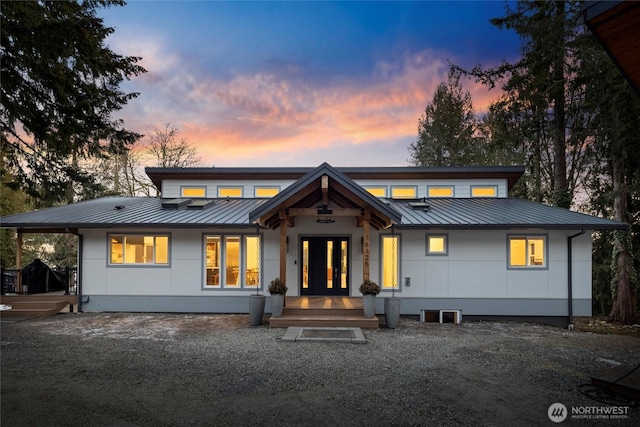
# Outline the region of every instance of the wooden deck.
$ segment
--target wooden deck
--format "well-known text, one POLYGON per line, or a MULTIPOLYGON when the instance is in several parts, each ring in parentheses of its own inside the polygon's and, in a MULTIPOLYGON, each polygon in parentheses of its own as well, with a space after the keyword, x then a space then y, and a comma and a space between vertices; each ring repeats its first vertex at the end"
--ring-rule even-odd
POLYGON ((62 293, 50 293, 46 294, 18 295, 4 295, 0 296, 0 304, 11 306, 11 309, 0 311, 0 317, 47 317, 57 314, 69 306, 69 311, 73 311, 73 306, 78 304, 78 299, 77 295, 65 295, 62 293))
POLYGON ((614 392, 636 400, 640 399, 640 365, 620 365, 596 374, 592 376, 591 380, 592 384, 605 387, 614 392))
POLYGON ((269 322, 269 327, 288 327, 292 326, 303 327, 357 327, 371 329, 376 329, 380 327, 379 319, 375 317, 371 319, 364 318, 362 303, 362 298, 356 297, 286 297, 286 305, 280 318, 270 317, 269 322))

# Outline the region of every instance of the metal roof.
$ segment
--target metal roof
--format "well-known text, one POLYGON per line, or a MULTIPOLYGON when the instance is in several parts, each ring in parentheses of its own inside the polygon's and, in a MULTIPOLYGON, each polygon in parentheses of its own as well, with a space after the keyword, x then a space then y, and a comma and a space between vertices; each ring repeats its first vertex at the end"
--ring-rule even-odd
MULTIPOLYGON (((53 208, 1 217, 0 224, 2 228, 38 229, 93 228, 189 227, 193 228, 210 227, 254 227, 248 217, 270 199, 213 199, 213 204, 202 209, 190 209, 186 206, 178 209, 162 209, 163 198, 108 197, 53 208)), ((416 204, 416 200, 386 200, 388 207, 402 216, 397 228, 422 228, 435 227, 449 229, 495 229, 518 228, 606 230, 611 229, 626 229, 628 224, 584 214, 523 199, 507 198, 430 198, 416 204)))
POLYGON ((91 228, 114 227, 185 227, 224 226, 254 226, 248 220, 249 212, 263 204, 267 199, 245 199, 237 198, 213 199, 213 204, 200 209, 188 209, 189 205, 176 209, 163 208, 163 198, 108 197, 68 205, 3 217, 0 224, 4 228, 91 228))
POLYGON ((587 229, 594 230, 617 229, 625 229, 629 226, 625 223, 589 215, 524 199, 507 198, 428 198, 419 200, 425 203, 418 203, 414 200, 390 200, 390 205, 402 214, 402 221, 398 228, 414 228, 436 227, 452 229, 457 228, 471 229, 539 228, 546 229, 587 229))

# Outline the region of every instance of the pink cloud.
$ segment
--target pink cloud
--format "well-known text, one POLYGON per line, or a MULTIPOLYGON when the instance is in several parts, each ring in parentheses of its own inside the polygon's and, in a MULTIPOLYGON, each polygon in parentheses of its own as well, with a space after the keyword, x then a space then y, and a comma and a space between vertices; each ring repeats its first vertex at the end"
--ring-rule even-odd
MULTIPOLYGON (((197 75, 186 60, 165 55, 160 47, 142 43, 148 65, 157 75, 137 81, 143 95, 128 106, 123 117, 128 126, 143 132, 165 122, 174 123, 181 131, 181 135, 198 148, 207 165, 232 166, 261 160, 263 165, 290 165, 295 153, 301 150, 340 157, 336 150, 349 151, 344 147, 372 144, 393 145, 396 152, 398 140, 407 141, 407 147, 417 134, 418 121, 439 83, 447 79, 448 65, 437 53, 429 50, 405 56, 400 64, 380 61, 368 76, 362 76, 328 86, 315 86, 312 81, 291 80, 285 76, 263 73, 236 73, 226 80, 206 75, 197 75)), ((463 84, 471 91, 476 111, 484 110, 497 96, 469 80, 463 84)), ((403 162, 409 156, 401 152, 403 162)), ((317 164, 329 159, 317 158, 317 164)), ((354 164, 345 159, 343 165, 354 164)))

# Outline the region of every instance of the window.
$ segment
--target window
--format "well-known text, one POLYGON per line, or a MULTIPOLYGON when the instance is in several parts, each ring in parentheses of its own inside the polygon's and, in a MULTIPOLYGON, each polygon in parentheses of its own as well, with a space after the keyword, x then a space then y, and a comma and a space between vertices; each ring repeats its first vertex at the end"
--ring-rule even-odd
POLYGON ((280 188, 276 186, 277 187, 255 187, 254 190, 254 196, 257 197, 272 197, 278 194, 280 190, 280 188))
POLYGON ((399 268, 399 236, 386 236, 382 236, 382 245, 381 243, 382 252, 381 256, 382 260, 381 264, 382 270, 381 279, 381 289, 399 289, 399 273, 398 275, 399 268))
POLYGON ((428 197, 453 197, 454 193, 454 190, 452 186, 429 186, 428 189, 428 197))
POLYGON ((497 197, 497 187, 495 186, 471 186, 471 196, 474 197, 497 197))
POLYGON ((376 197, 386 197, 387 190, 386 186, 364 186, 365 190, 369 192, 371 194, 376 197))
POLYGON ((133 235, 110 235, 109 238, 110 265, 169 265, 169 235, 133 235))
POLYGON ((417 197, 417 188, 413 186, 414 187, 398 186, 391 186, 391 197, 395 199, 403 198, 407 198, 414 199, 417 197))
POLYGON ((245 257, 246 262, 245 275, 245 284, 250 287, 255 287, 259 285, 260 271, 260 238, 257 236, 245 236, 245 257))
POLYGON ((226 287, 239 287, 240 271, 240 238, 237 236, 227 236, 225 239, 225 255, 224 259, 225 263, 225 269, 226 273, 224 282, 226 287))
POLYGON ((205 272, 205 287, 234 289, 249 288, 255 288, 260 286, 261 245, 260 236, 220 235, 214 236, 205 236, 205 257, 206 261, 205 272))
POLYGON ((240 185, 239 187, 219 187, 218 190, 218 197, 228 197, 239 198, 243 197, 243 189, 240 185))
POLYGON ((510 268, 546 268, 546 236, 509 236, 509 252, 508 256, 510 268))
POLYGON ((426 255, 448 255, 448 239, 446 234, 439 235, 426 235, 426 255))
POLYGON ((206 236, 206 286, 220 286, 220 275, 221 255, 220 236, 206 236))
POLYGON ((186 197, 202 198, 206 197, 206 187, 181 187, 181 197, 183 197, 188 198, 186 197))

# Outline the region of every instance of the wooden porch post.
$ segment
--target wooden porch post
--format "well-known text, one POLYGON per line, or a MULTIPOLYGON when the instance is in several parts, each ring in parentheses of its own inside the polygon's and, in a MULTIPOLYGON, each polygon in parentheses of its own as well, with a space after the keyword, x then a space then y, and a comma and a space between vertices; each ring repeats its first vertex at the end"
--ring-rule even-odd
POLYGON ((280 213, 280 280, 286 284, 286 268, 287 234, 287 225, 286 214, 283 210, 280 213))
POLYGON ((23 233, 19 230, 17 231, 16 252, 16 269, 18 270, 16 292, 21 293, 22 291, 22 266, 23 244, 23 233))
POLYGON ((363 281, 370 280, 370 224, 371 214, 370 209, 366 208, 363 223, 363 281))

